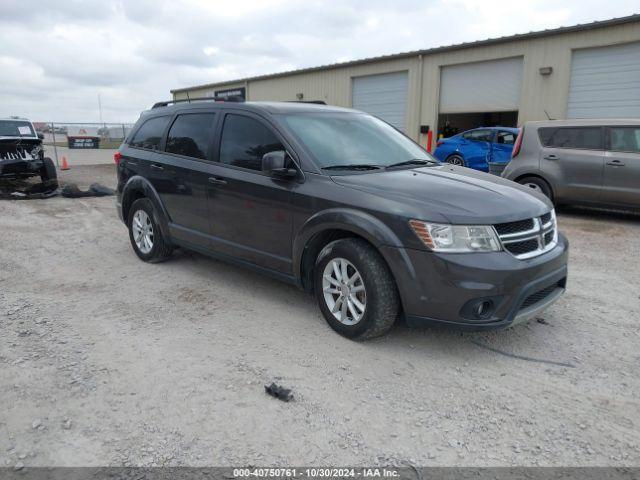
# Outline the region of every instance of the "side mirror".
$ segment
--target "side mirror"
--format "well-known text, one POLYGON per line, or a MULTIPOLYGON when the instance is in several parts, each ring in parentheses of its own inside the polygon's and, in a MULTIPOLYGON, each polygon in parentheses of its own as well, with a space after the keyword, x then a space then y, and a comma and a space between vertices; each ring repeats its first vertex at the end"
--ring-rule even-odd
POLYGON ((287 152, 283 150, 274 151, 264 154, 262 158, 262 171, 276 178, 295 178, 297 175, 297 169, 287 167, 289 162, 286 160, 289 160, 287 152))

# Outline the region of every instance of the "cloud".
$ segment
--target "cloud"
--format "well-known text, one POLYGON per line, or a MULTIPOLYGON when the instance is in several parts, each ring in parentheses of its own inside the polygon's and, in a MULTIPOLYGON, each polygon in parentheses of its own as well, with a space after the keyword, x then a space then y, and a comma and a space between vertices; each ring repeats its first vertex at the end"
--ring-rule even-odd
POLYGON ((233 0, 82 0, 56 2, 28 0, 4 0, 0 20, 0 68, 3 72, 0 82, 0 116, 23 115, 35 120, 98 121, 97 96, 101 95, 104 121, 135 121, 141 111, 156 101, 170 97, 169 89, 337 62, 457 43, 632 14, 636 1, 571 0, 560 2, 549 0, 524 0, 510 3, 497 0, 439 0, 423 1, 353 0, 348 2, 327 0, 233 0))

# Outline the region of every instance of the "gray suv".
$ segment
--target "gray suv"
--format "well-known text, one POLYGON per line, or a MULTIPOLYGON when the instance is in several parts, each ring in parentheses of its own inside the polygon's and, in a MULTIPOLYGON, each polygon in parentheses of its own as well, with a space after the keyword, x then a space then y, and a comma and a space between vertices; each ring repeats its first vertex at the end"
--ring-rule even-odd
POLYGON ((640 120, 574 120, 529 122, 525 123, 514 146, 512 160, 503 173, 503 177, 517 182, 543 193, 557 204, 579 204, 622 209, 640 209, 640 120))
POLYGON ((417 144, 381 120, 358 111, 314 104, 266 102, 209 101, 160 102, 142 116, 114 158, 118 166, 118 212, 128 228, 133 252, 143 261, 156 262, 168 258, 175 247, 190 249, 265 273, 315 294, 322 314, 333 329, 350 338, 366 339, 385 333, 400 315, 413 325, 437 324, 477 330, 503 328, 535 316, 561 296, 566 286, 568 242, 558 231, 553 207, 547 198, 510 181, 466 168, 438 162, 417 144))

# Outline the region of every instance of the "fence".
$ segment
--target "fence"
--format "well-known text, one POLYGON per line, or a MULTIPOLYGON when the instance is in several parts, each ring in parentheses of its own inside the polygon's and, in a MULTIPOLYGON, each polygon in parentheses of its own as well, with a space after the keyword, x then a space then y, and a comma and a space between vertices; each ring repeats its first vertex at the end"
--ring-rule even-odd
POLYGON ((126 123, 86 123, 34 122, 35 130, 44 136, 43 142, 46 156, 53 158, 59 167, 64 156, 68 163, 82 165, 111 163, 113 159, 113 154, 129 133, 134 124, 126 123))

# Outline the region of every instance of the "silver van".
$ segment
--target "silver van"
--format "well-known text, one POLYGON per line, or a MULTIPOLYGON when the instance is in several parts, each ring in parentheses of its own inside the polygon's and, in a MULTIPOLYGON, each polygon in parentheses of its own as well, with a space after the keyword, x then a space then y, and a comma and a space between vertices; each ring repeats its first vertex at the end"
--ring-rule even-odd
POLYGON ((584 119, 525 122, 513 148, 512 159, 501 176, 518 182, 544 194, 558 204, 580 204, 604 207, 640 210, 640 119, 626 120, 621 119, 591 120, 584 119))

